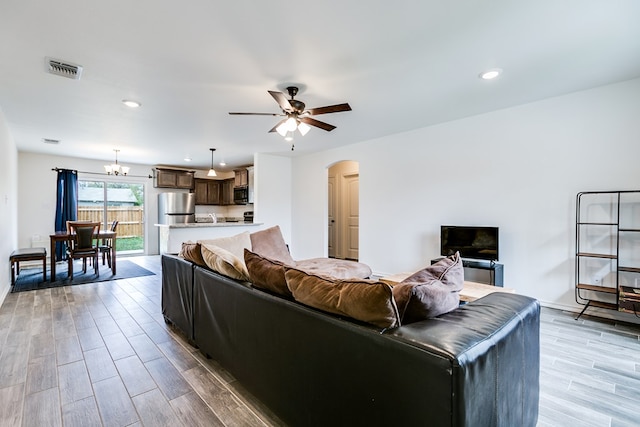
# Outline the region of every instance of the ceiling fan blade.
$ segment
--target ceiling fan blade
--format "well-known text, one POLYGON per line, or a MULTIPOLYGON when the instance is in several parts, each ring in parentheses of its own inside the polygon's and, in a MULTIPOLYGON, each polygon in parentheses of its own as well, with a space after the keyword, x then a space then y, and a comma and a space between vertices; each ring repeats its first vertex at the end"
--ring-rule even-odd
POLYGON ((261 113, 243 112, 229 112, 230 115, 257 115, 276 116, 280 116, 283 114, 273 113, 261 113))
POLYGON ((299 117, 299 120, 304 123, 308 125, 314 126, 322 129, 326 131, 331 131, 337 127, 324 122, 322 122, 309 117, 299 117))
POLYGON ((279 126, 288 120, 288 118, 285 118, 277 123, 273 128, 268 131, 269 133, 274 132, 276 132, 277 127, 279 126))
POLYGON ((352 110, 348 103, 340 104, 322 107, 314 108, 307 110, 310 115, 317 115, 337 112, 348 111, 352 110))
POLYGON ((281 92, 273 91, 268 91, 278 104, 283 111, 291 111, 291 106, 288 100, 285 95, 281 92))

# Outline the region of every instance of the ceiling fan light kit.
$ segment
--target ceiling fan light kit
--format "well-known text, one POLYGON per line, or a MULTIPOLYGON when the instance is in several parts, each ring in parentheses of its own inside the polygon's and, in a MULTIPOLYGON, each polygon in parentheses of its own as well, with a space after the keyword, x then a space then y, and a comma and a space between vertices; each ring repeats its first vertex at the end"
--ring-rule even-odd
POLYGON ((311 116, 352 110, 348 103, 338 104, 329 106, 307 109, 305 103, 294 98, 298 92, 298 87, 290 86, 286 88, 290 98, 288 100, 282 92, 274 91, 268 91, 281 108, 282 114, 268 113, 256 113, 230 112, 229 115, 267 115, 285 117, 273 127, 269 132, 276 132, 289 141, 293 139, 293 133, 297 129, 303 137, 308 133, 312 126, 317 127, 326 131, 332 131, 336 126, 312 118, 311 116))
POLYGON ((283 135, 286 142, 290 142, 293 141, 294 137, 294 131, 287 131, 285 135, 283 135))
POLYGON ((311 127, 304 123, 300 122, 297 128, 303 137, 304 136, 308 133, 311 128, 311 127))
POLYGON ((282 136, 286 138, 287 134, 295 132, 295 130, 299 130, 303 136, 309 131, 310 127, 305 124, 301 122, 290 114, 289 118, 282 122, 276 127, 276 131, 282 136))

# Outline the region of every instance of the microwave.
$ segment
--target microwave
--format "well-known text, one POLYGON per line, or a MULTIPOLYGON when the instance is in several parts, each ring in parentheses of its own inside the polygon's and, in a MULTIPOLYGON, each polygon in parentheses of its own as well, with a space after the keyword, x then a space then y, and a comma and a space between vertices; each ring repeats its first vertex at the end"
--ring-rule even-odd
POLYGON ((239 187, 234 187, 233 191, 234 197, 234 203, 237 204, 248 204, 249 202, 249 190, 248 186, 243 186, 239 187))

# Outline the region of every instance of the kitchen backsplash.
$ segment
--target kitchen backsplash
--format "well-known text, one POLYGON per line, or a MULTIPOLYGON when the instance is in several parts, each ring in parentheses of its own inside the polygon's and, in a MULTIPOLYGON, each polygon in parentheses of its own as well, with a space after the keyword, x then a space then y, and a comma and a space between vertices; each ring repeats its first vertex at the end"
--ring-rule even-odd
POLYGON ((196 214, 195 221, 197 223, 212 223, 217 222, 215 223, 232 222, 243 222, 245 218, 241 217, 232 217, 228 216, 226 217, 216 214, 214 219, 213 214, 196 214))
POLYGON ((254 210, 253 204, 249 204, 247 205, 236 205, 224 206, 202 205, 196 205, 196 218, 201 217, 206 217, 210 213, 215 213, 219 217, 240 218, 241 221, 245 212, 254 210))

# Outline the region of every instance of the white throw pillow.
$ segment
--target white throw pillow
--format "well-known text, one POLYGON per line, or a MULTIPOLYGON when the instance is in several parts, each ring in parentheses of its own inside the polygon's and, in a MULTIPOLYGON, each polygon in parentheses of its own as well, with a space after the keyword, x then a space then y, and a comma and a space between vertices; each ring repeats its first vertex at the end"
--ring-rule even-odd
POLYGON ((248 281, 250 280, 248 272, 243 259, 237 257, 229 251, 223 248, 209 244, 201 244, 201 249, 202 257, 209 268, 223 275, 237 280, 248 281))
POLYGON ((205 245, 213 245, 226 250, 241 260, 244 266, 244 248, 251 250, 251 242, 250 233, 248 231, 232 236, 213 239, 207 239, 199 240, 196 242, 205 245))

